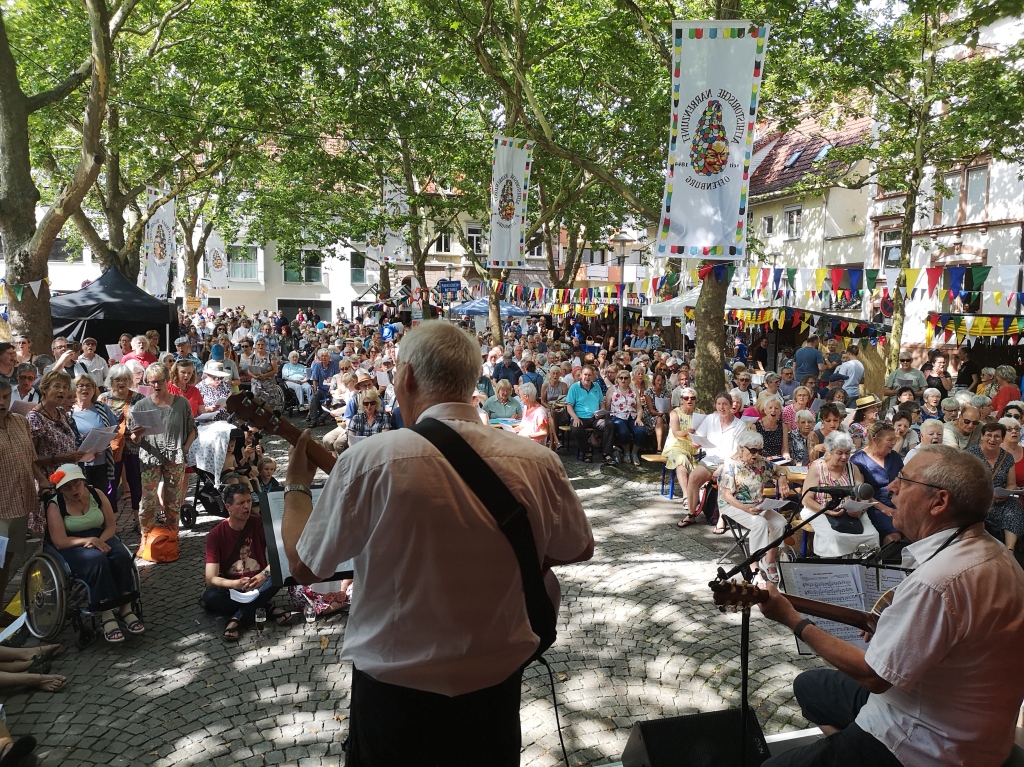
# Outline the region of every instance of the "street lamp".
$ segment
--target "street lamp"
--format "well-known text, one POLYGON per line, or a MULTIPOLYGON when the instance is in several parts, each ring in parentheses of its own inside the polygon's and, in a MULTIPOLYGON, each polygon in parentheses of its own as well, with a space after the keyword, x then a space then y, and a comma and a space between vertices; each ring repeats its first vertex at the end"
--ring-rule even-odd
POLYGON ((624 328, 624 293, 625 289, 624 266, 630 247, 636 241, 623 229, 610 239, 617 252, 620 281, 618 311, 618 342, 617 349, 622 351, 624 328))

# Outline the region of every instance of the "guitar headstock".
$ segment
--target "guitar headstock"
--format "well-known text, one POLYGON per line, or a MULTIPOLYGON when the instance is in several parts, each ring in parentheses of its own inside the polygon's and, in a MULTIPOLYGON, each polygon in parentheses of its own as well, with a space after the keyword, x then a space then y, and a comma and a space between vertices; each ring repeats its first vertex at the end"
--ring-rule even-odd
POLYGON ((713 602, 724 611, 728 606, 746 608, 754 604, 766 602, 770 597, 769 592, 747 583, 739 583, 732 581, 715 581, 709 584, 713 592, 713 602))
POLYGON ((280 416, 267 405, 257 399, 253 398, 250 393, 240 392, 231 395, 227 398, 226 407, 228 411, 249 423, 273 434, 277 434, 281 420, 280 416))

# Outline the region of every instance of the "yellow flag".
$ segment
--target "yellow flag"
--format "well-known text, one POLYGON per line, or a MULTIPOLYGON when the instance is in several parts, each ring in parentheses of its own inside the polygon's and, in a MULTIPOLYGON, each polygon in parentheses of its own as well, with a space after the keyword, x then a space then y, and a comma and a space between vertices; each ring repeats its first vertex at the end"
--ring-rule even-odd
POLYGON ((815 278, 816 292, 822 292, 823 283, 828 275, 828 269, 815 269, 815 278))

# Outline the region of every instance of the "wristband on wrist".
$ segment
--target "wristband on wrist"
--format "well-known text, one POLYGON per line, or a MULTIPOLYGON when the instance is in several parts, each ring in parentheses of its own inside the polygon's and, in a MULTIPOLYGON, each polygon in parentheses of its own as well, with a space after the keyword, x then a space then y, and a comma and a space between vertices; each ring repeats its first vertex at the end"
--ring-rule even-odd
POLYGON ((300 492, 308 496, 312 499, 312 494, 310 489, 307 485, 301 484, 289 484, 284 487, 284 494, 294 491, 300 492))
POLYGON ((796 625, 793 630, 794 635, 798 640, 802 640, 802 634, 805 629, 808 625, 816 625, 812 620, 805 618, 796 625))

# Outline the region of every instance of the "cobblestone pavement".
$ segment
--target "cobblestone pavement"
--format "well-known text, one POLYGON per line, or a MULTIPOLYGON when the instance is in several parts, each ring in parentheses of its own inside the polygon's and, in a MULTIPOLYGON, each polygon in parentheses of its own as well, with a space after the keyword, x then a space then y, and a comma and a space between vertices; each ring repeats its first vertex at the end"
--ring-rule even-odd
MULTIPOLYGON (((70 627, 62 639, 68 646, 53 670, 69 677, 61 693, 18 693, 3 698, 12 732, 37 736, 42 765, 72 767, 91 764, 176 766, 193 765, 341 765, 352 669, 338 660, 347 618, 344 614, 313 626, 269 627, 262 637, 248 631, 236 646, 221 641, 223 620, 206 615, 196 604, 203 586, 204 535, 219 519, 201 516, 195 531, 182 531, 180 560, 167 565, 140 564, 147 634, 113 647, 98 641, 83 650, 74 649, 70 627)), ((633 722, 739 705, 739 615, 720 613, 712 606, 707 585, 730 542, 703 524, 683 531, 675 528, 681 507, 659 495, 655 471, 581 464, 569 456, 565 466, 592 522, 598 546, 592 561, 557 569, 564 593, 558 639, 547 656, 554 671, 564 738, 571 765, 598 765, 618 760, 633 722)), ((793 637, 755 613, 752 622, 750 700, 766 733, 805 727, 791 694, 792 680, 799 671, 819 663, 796 655, 793 637)), ((525 672, 522 708, 523 764, 540 767, 562 762, 547 674, 536 664, 525 672)), ((270 439, 268 452, 282 457, 287 446, 270 439)), ((124 515, 126 543, 137 541, 124 515)))

